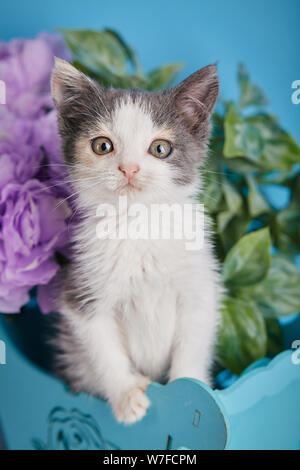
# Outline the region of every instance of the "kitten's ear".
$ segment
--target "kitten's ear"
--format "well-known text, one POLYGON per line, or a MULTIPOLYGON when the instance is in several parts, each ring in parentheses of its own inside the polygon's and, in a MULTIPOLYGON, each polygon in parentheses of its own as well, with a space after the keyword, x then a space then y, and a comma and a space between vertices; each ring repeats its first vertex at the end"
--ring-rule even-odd
POLYGON ((94 100, 99 91, 93 81, 66 61, 56 58, 55 59, 55 64, 52 72, 51 83, 51 90, 53 99, 58 112, 64 117, 74 117, 89 100, 94 100))
POLYGON ((176 86, 173 90, 175 93, 175 99, 177 111, 182 117, 191 130, 192 133, 197 133, 201 126, 203 128, 203 122, 207 122, 214 108, 218 94, 219 88, 219 84, 216 66, 214 65, 209 65, 195 72, 176 86))

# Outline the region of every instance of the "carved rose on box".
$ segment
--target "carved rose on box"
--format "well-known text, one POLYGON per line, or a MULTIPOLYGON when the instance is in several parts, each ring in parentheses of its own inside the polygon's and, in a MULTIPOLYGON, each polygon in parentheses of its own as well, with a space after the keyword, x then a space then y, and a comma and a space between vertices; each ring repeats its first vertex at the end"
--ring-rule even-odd
POLYGON ((99 426, 92 416, 87 415, 76 409, 72 409, 69 411, 61 407, 55 407, 50 413, 48 419, 49 423, 48 428, 48 433, 47 442, 45 443, 38 439, 32 439, 33 447, 37 450, 108 450, 117 449, 114 445, 104 440, 101 433, 99 426))

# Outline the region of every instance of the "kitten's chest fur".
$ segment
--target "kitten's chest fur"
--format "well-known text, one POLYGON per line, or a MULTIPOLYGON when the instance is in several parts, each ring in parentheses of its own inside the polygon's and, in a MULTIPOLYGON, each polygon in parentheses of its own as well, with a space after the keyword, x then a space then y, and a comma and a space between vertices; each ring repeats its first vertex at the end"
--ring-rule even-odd
POLYGON ((89 272, 84 274, 89 280, 89 287, 93 301, 93 315, 106 314, 115 316, 121 337, 125 348, 134 366, 140 371, 154 380, 162 378, 166 373, 169 366, 172 347, 174 339, 176 319, 176 308, 179 292, 176 280, 176 276, 184 257, 184 253, 182 241, 158 240, 103 240, 92 246, 86 255, 90 262, 81 265, 89 268, 89 272))
POLYGON ((132 360, 136 367, 156 381, 165 374, 169 365, 171 350, 175 332, 177 292, 174 275, 178 269, 178 260, 175 247, 167 243, 151 243, 151 241, 141 241, 141 245, 135 243, 134 253, 131 253, 131 247, 126 247, 124 251, 128 250, 128 256, 135 259, 129 270, 129 277, 124 283, 125 288, 120 298, 119 311, 120 325, 124 332, 124 340, 132 360))

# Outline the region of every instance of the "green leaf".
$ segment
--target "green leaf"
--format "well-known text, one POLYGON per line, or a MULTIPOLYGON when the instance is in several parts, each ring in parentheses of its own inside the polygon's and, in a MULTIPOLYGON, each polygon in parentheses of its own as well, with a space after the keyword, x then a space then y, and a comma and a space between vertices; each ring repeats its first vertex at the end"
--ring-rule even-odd
POLYGON ((261 168, 259 164, 259 162, 256 162, 252 161, 246 157, 237 157, 233 158, 228 158, 223 162, 225 166, 234 172, 238 173, 239 174, 247 175, 249 173, 257 172, 257 170, 261 170, 261 168))
POLYGON ((218 230, 221 235, 225 230, 226 228, 234 216, 234 215, 231 211, 227 210, 229 211, 223 211, 218 213, 217 216, 217 220, 218 230))
POLYGON ((263 113, 259 113, 254 116, 246 118, 241 115, 237 108, 231 105, 225 118, 225 137, 224 156, 228 158, 246 157, 255 163, 259 167, 268 171, 277 170, 287 171, 291 169, 294 164, 300 161, 300 148, 293 138, 280 127, 274 117, 263 113))
POLYGON ((76 30, 58 29, 64 36, 67 45, 71 51, 75 59, 77 60, 87 67, 97 71, 102 69, 116 73, 124 73, 126 70, 126 62, 127 56, 121 43, 110 31, 99 32, 90 30, 76 30))
POLYGON ((283 232, 278 231, 280 232, 275 234, 275 242, 276 246, 279 250, 280 255, 281 255, 285 257, 290 260, 293 260, 295 256, 299 253, 299 249, 296 244, 291 237, 283 232))
POLYGON ((251 288, 244 288, 238 293, 244 298, 255 302, 265 317, 270 318, 300 312, 300 272, 295 264, 280 256, 273 256, 270 269, 265 279, 251 288))
POLYGON ((273 184, 277 184, 288 185, 294 174, 293 170, 288 171, 274 170, 269 171, 257 175, 257 182, 261 184, 267 184, 265 183, 273 184))
POLYGON ((89 30, 76 30, 58 29, 63 34, 65 41, 71 52, 74 60, 74 64, 83 71, 96 79, 105 86, 111 85, 124 88, 129 87, 132 83, 143 88, 147 88, 147 81, 140 75, 140 69, 138 65, 138 60, 132 50, 123 40, 118 34, 110 30, 105 30, 100 32, 89 30), (128 67, 133 68, 134 74, 130 75, 128 67))
POLYGON ((264 146, 264 142, 260 132, 257 128, 246 120, 238 111, 236 107, 230 106, 225 118, 225 135, 224 156, 228 158, 240 157, 245 156, 257 163, 260 159, 264 146))
POLYGON ((215 163, 214 159, 208 159, 202 169, 203 189, 201 192, 201 201, 204 205, 205 209, 207 209, 209 213, 214 213, 218 211, 219 207, 222 197, 222 175, 220 171, 220 166, 215 163))
POLYGON ((278 124, 277 118, 273 115, 261 112, 247 118, 247 122, 255 126, 259 131, 261 135, 264 140, 271 140, 280 135, 282 130, 278 124))
POLYGON ((267 355, 273 357, 275 356, 284 350, 284 341, 282 328, 277 318, 265 318, 265 323, 267 334, 267 355))
POLYGON ((243 64, 239 64, 238 75, 238 80, 240 88, 240 106, 245 107, 250 105, 263 106, 268 104, 268 100, 264 93, 258 86, 251 82, 248 72, 246 68, 243 64))
POLYGON ((292 208, 294 207, 290 206, 285 209, 279 212, 276 218, 277 225, 277 229, 279 232, 279 240, 282 242, 295 245, 300 250, 300 209, 292 208), (284 236, 287 237, 284 241, 284 236))
POLYGON ((104 30, 104 31, 114 37, 118 43, 123 49, 124 53, 124 55, 126 58, 130 63, 133 69, 134 73, 142 75, 143 74, 141 65, 138 57, 134 50, 132 49, 116 31, 108 29, 104 30))
POLYGON ((224 302, 221 312, 221 323, 219 331, 218 352, 218 357, 219 361, 224 367, 230 369, 234 374, 239 374, 252 362, 265 356, 267 344, 265 325, 263 318, 254 303, 249 302, 236 298, 228 297, 224 302))
POLYGON ((231 183, 226 179, 224 177, 223 182, 223 190, 226 203, 227 203, 228 209, 232 214, 238 214, 240 211, 242 206, 243 200, 241 196, 237 190, 232 183, 231 183))
POLYGON ((224 282, 232 286, 237 287, 251 285, 258 283, 265 277, 268 271, 270 263, 270 252, 271 242, 268 227, 243 236, 234 247, 230 250, 225 259, 222 271, 224 282))
POLYGON ((298 250, 299 252, 300 246, 300 174, 294 175, 291 185, 291 200, 289 205, 284 209, 278 213, 276 218, 277 230, 277 244, 280 248, 284 248, 285 250, 290 247, 292 251, 298 250))
POLYGON ((293 208, 298 209, 300 210, 300 173, 299 173, 294 176, 294 177, 291 184, 291 202, 290 206, 293 208))
POLYGON ((289 171, 295 163, 300 162, 300 148, 293 138, 280 127, 275 117, 264 113, 260 113, 256 115, 246 119, 248 123, 255 127, 259 131, 264 142, 263 149, 259 161, 261 166, 262 166, 269 171, 276 170, 289 171))
POLYGON ((223 141, 224 139, 224 117, 216 112, 215 111, 212 115, 212 126, 211 145, 214 140, 219 141, 223 141))
MULTIPOLYGON (((235 215, 231 213, 233 216, 231 220, 227 219, 227 223, 223 225, 223 229, 220 235, 225 251, 228 252, 240 239, 245 233, 250 220, 248 214, 244 212, 239 215, 235 215)), ((221 224, 224 223, 225 215, 217 218, 217 219, 221 224)))
POLYGON ((154 91, 167 88, 173 83, 180 70, 183 68, 183 64, 179 63, 175 64, 171 64, 157 68, 149 73, 147 74, 148 82, 148 91, 154 91))
POLYGON ((266 141, 261 159, 262 165, 267 169, 279 169, 284 171, 286 170, 290 170, 295 163, 300 162, 300 150, 298 146, 291 136, 283 132, 280 137, 269 141, 266 141))
POLYGON ((264 197, 261 193, 252 175, 248 175, 246 177, 249 189, 248 200, 249 212, 252 217, 256 217, 262 214, 269 212, 271 208, 264 197))

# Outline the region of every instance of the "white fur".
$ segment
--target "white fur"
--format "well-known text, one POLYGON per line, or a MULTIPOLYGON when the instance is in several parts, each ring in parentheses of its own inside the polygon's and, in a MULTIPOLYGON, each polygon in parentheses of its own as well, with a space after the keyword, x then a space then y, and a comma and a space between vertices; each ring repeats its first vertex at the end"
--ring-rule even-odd
POLYGON ((79 193, 78 202, 85 216, 77 230, 75 239, 76 255, 76 277, 80 279, 82 292, 89 288, 93 302, 86 306, 86 312, 73 312, 64 296, 61 302, 60 309, 64 325, 64 333, 60 337, 60 347, 64 352, 62 360, 67 368, 67 373, 74 389, 78 391, 84 390, 108 399, 118 420, 130 423, 142 418, 150 404, 144 392, 150 381, 166 378, 171 381, 180 377, 192 377, 209 384, 218 317, 219 284, 216 264, 212 254, 208 231, 206 231, 204 247, 199 251, 186 251, 184 240, 97 240, 96 235, 96 206, 102 202, 117 202, 124 176, 118 169, 120 163, 132 162, 140 165, 140 171, 137 176, 138 190, 121 190, 128 195, 130 201, 148 205, 154 202, 181 203, 191 202, 190 195, 197 192, 199 185, 197 180, 190 186, 174 184, 172 177, 176 173, 176 169, 147 153, 149 145, 155 138, 163 136, 166 130, 156 128, 146 110, 137 104, 125 102, 116 111, 111 127, 99 127, 99 135, 108 136, 114 143, 116 155, 95 158, 88 144, 81 146, 82 156, 94 161, 92 169, 82 168, 91 178, 98 178, 99 183, 94 185, 80 176, 80 170, 74 172, 74 186, 79 193))

